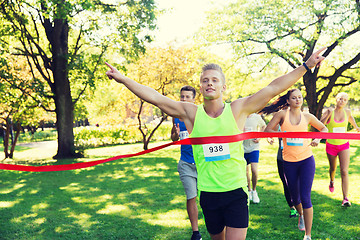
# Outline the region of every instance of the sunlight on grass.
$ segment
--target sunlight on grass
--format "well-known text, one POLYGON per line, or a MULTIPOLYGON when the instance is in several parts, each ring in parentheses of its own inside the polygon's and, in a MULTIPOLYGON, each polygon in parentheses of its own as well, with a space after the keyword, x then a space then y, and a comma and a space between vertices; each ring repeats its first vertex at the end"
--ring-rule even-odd
MULTIPOLYGON (((85 152, 86 155, 95 157, 98 156, 105 156, 103 155, 110 156, 114 156, 127 154, 132 153, 139 152, 143 150, 143 144, 141 143, 138 143, 134 144, 124 144, 108 147, 104 147, 91 149, 87 149, 85 152), (101 151, 98 150, 100 149, 101 151)), ((160 143, 163 144, 163 142, 160 143)))
POLYGON ((252 220, 256 221, 261 220, 265 220, 270 218, 270 216, 260 215, 252 214, 252 220))
POLYGON ((133 169, 137 174, 138 176, 146 178, 147 177, 163 177, 165 176, 164 172, 159 172, 155 171, 158 169, 154 166, 146 166, 142 167, 137 167, 133 169))
POLYGON ((109 195, 110 194, 107 194, 100 196, 97 198, 99 202, 105 202, 109 200, 113 199, 113 196, 109 195))
POLYGON ((125 216, 129 215, 133 212, 127 206, 119 204, 115 205, 108 203, 105 208, 102 209, 97 211, 98 214, 113 214, 118 213, 125 216))
MULTIPOLYGON (((334 213, 329 211, 325 212, 324 211, 322 212, 317 213, 320 217, 321 215, 321 219, 323 220, 328 219, 330 219, 336 215, 334 213)), ((325 204, 325 203, 321 205, 318 206, 325 207, 330 207, 330 204, 325 204)))
POLYGON ((20 223, 28 221, 28 219, 32 219, 38 216, 38 214, 37 213, 34 213, 30 214, 25 214, 19 217, 15 218, 14 217, 11 221, 15 223, 20 223))
POLYGON ((12 207, 20 201, 0 201, 0 208, 8 208, 12 207))
POLYGON ((185 195, 183 196, 175 196, 174 199, 173 198, 170 202, 171 204, 184 203, 185 201, 185 195))
POLYGON ((108 194, 103 194, 105 195, 97 196, 96 198, 92 198, 86 197, 87 198, 81 197, 74 197, 70 198, 75 202, 78 203, 92 203, 97 205, 101 203, 108 202, 108 201, 113 199, 113 196, 108 194))
POLYGON ((56 148, 42 148, 40 152, 38 148, 32 148, 32 149, 21 151, 15 151, 14 156, 14 160, 31 161, 38 162, 40 161, 41 162, 45 161, 42 159, 49 159, 46 161, 53 162, 57 161, 51 158, 56 154, 56 148), (39 158, 39 153, 41 156, 40 160, 39 158))
POLYGON ((55 232, 58 233, 65 233, 69 231, 69 229, 66 229, 70 227, 67 225, 61 225, 63 226, 58 226, 55 228, 55 232))
POLYGON ((135 208, 142 206, 138 203, 134 202, 130 202, 128 203, 127 204, 127 205, 132 207, 135 208))
MULTIPOLYGON (((342 226, 346 231, 350 231, 357 232, 360 234, 360 228, 358 226, 350 225, 344 225, 342 226)), ((358 236, 360 236, 359 234, 358 236)))
POLYGON ((69 216, 72 218, 77 219, 73 222, 83 227, 84 228, 88 229, 93 225, 98 223, 94 221, 90 221, 90 220, 92 216, 88 214, 84 213, 79 214, 71 213, 69 216))
POLYGON ((121 200, 125 200, 127 195, 128 194, 122 193, 118 193, 117 195, 117 199, 121 200))
POLYGON ((136 189, 130 192, 130 194, 145 194, 150 192, 144 188, 138 188, 140 189, 136 189))
POLYGON ((85 203, 89 202, 89 199, 84 198, 80 197, 73 197, 71 198, 74 202, 79 203, 85 203))
POLYGON ((152 215, 152 219, 148 219, 147 223, 164 226, 180 225, 179 223, 183 221, 184 220, 186 220, 186 224, 188 224, 187 215, 186 210, 183 210, 177 209, 175 210, 171 210, 167 212, 163 213, 159 213, 153 216, 152 215))
POLYGON ((15 184, 12 188, 8 189, 4 189, 0 190, 0 193, 3 194, 7 194, 17 190, 25 186, 26 185, 21 183, 19 184, 15 184))
POLYGON ((155 166, 156 169, 167 170, 169 170, 169 167, 162 163, 157 163, 155 166))
POLYGON ((60 187, 61 190, 65 190, 74 192, 77 191, 81 190, 81 185, 78 183, 73 183, 69 184, 70 185, 64 187, 60 187))
POLYGON ((166 219, 170 220, 171 219, 187 219, 187 217, 188 217, 185 209, 176 209, 163 213, 159 213, 154 216, 154 218, 165 220, 166 219))
POLYGON ((34 213, 35 212, 39 210, 48 208, 49 206, 49 204, 47 203, 38 203, 40 204, 33 205, 31 209, 34 213))
POLYGON ((38 193, 39 191, 39 189, 34 189, 29 192, 29 193, 34 195, 38 193))
POLYGON ((46 218, 38 218, 34 220, 33 223, 37 224, 38 225, 44 224, 46 222, 46 218))
POLYGON ((113 174, 107 174, 106 177, 111 177, 113 179, 121 179, 127 177, 124 171, 114 171, 113 174))

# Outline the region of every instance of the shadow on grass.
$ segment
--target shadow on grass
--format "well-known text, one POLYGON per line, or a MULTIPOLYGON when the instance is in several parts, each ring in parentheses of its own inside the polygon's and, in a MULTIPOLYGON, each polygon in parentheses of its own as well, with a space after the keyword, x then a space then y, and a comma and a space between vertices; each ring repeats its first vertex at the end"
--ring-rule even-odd
POLYGON ((145 157, 133 158, 120 160, 85 169, 70 171, 36 173, 5 171, 1 171, 0 196, 0 239, 180 239, 189 238, 191 234, 191 228, 186 214, 184 193, 176 169, 177 160, 172 158, 158 157, 149 158, 145 157), (184 224, 173 224, 180 219, 184 224))

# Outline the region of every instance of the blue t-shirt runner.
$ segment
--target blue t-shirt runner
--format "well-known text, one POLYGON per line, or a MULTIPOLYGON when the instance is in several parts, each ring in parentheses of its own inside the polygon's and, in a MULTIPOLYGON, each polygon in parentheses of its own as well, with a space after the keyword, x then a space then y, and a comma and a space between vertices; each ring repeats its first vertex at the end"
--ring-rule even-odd
MULTIPOLYGON (((181 155, 180 159, 188 163, 194 164, 195 162, 193 156, 192 146, 190 145, 181 145, 181 155)), ((180 140, 184 139, 189 138, 189 134, 184 123, 185 122, 183 122, 177 118, 174 118, 174 124, 179 125, 180 131, 179 136, 180 140)))

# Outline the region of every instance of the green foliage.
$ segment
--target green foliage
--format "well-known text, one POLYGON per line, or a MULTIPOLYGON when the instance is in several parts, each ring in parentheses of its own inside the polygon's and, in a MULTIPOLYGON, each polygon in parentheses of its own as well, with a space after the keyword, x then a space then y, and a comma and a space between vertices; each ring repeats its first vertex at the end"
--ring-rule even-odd
POLYGON ((29 76, 21 91, 25 92, 28 87, 34 90, 30 95, 36 106, 58 114, 57 122, 59 134, 64 145, 60 147, 57 156, 60 158, 73 155, 73 138, 72 128, 74 104, 80 103, 77 109, 81 108, 81 101, 85 101, 86 94, 94 90, 96 79, 101 79, 105 66, 103 62, 104 57, 111 58, 113 54, 122 62, 135 58, 145 51, 145 44, 151 41, 151 37, 147 32, 155 28, 155 14, 156 8, 154 0, 141 0, 129 1, 115 0, 109 1, 87 0, 5 0, 0 2, 0 32, 4 34, 4 29, 10 30, 5 34, 0 35, 2 51, 15 55, 26 56, 28 65, 31 70, 29 76), (103 71, 101 76, 99 70, 103 71))
MULTIPOLYGON (((352 114, 354 118, 356 123, 357 123, 358 126, 360 126, 360 112, 356 111, 352 111, 352 114)), ((350 131, 354 129, 354 127, 350 124, 348 124, 347 129, 347 131, 350 131)))
POLYGON ((56 140, 57 138, 57 133, 55 129, 47 129, 43 131, 39 129, 33 134, 29 133, 31 132, 25 131, 25 133, 21 133, 19 136, 19 143, 22 143, 27 142, 25 143, 32 142, 45 141, 52 140, 56 140))
MULTIPOLYGON (((118 126, 80 127, 74 129, 75 139, 75 144, 78 148, 82 148, 82 149, 102 146, 119 144, 130 143, 135 143, 143 141, 142 136, 138 130, 138 126, 134 125, 126 125, 122 126, 118 126)), ((172 126, 172 122, 164 122, 157 130, 154 135, 152 139, 155 141, 164 140, 169 140, 172 126)), ((154 127, 154 124, 149 124, 149 127, 154 127)))
POLYGON ((310 112, 319 115, 329 96, 334 95, 341 90, 349 93, 351 98, 358 99, 359 79, 358 69, 360 57, 359 53, 360 45, 359 37, 360 31, 359 10, 358 1, 332 0, 313 1, 309 0, 284 1, 276 0, 272 1, 260 0, 253 1, 237 0, 230 3, 222 8, 215 9, 208 14, 207 23, 199 33, 197 37, 208 45, 225 44, 232 46, 234 54, 233 75, 235 80, 230 88, 233 96, 246 96, 253 93, 263 87, 276 77, 282 75, 299 66, 316 50, 327 45, 326 59, 319 70, 314 70, 312 74, 305 75, 302 83, 296 84, 298 88, 305 86, 306 92, 305 97, 309 105, 310 112), (351 88, 347 87, 351 84, 351 88))
POLYGON ((21 123, 22 125, 33 126, 38 126, 41 121, 47 121, 53 118, 50 113, 46 113, 42 108, 38 108, 38 103, 31 97, 34 92, 39 90, 36 85, 32 85, 31 80, 30 68, 26 65, 26 59, 22 56, 12 56, 8 54, 0 55, 0 119, 11 119, 13 123, 21 123))

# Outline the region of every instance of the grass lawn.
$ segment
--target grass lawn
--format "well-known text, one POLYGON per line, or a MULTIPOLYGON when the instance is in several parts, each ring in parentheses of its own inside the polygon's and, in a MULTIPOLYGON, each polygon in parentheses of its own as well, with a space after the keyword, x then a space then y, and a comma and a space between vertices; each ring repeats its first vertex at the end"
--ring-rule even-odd
MULTIPOLYGON (((166 239, 179 240, 190 239, 191 230, 185 207, 185 197, 177 171, 177 163, 179 156, 179 147, 171 147, 150 154, 115 161, 80 170, 37 173, 0 170, 0 239, 106 239, 166 239)), ((337 170, 334 194, 328 191, 328 165, 323 144, 313 149, 317 166, 313 187, 312 198, 314 209, 313 239, 360 239, 360 166, 360 142, 351 141, 350 192, 351 208, 341 208, 342 199, 339 170, 337 170)), ((272 146, 263 141, 260 155, 258 192, 261 201, 258 205, 250 204, 250 225, 248 230, 247 239, 302 239, 303 235, 297 228, 297 219, 288 218, 289 211, 282 190, 281 181, 277 174, 276 159, 276 146, 272 146)), ((24 146, 16 149, 14 161, 7 160, 0 163, 25 164, 57 164, 50 159, 57 151, 53 148, 31 148, 24 146)), ((141 151, 142 144, 134 144, 92 149, 86 151, 87 158, 80 161, 100 159, 122 154, 141 151)), ((200 213, 199 227, 204 240, 210 239, 200 213)), ((69 160, 65 163, 70 163, 78 160, 69 160)), ((1 160, 4 153, 0 153, 1 160)))

